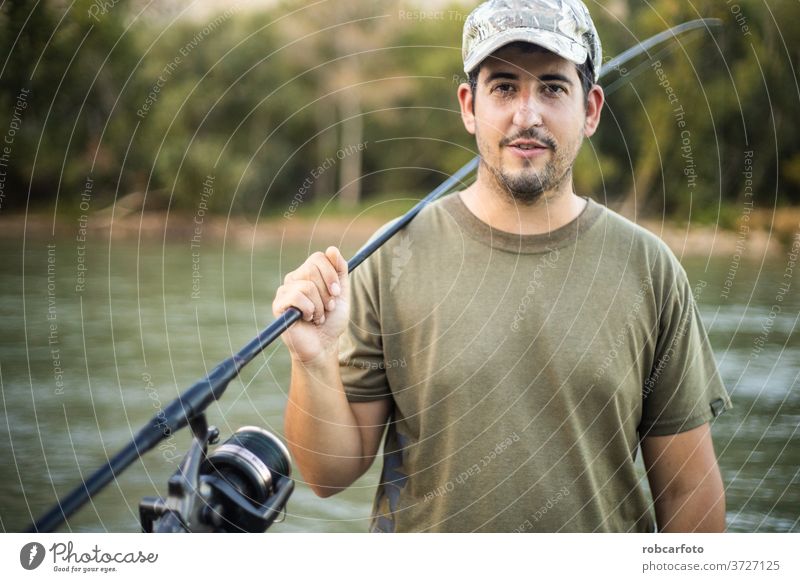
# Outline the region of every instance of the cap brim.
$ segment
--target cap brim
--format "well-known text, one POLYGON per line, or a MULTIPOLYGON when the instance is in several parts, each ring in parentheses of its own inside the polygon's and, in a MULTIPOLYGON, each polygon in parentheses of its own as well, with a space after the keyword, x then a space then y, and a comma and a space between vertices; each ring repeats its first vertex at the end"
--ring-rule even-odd
POLYGON ((493 37, 486 43, 477 47, 464 63, 464 70, 467 75, 489 56, 501 48, 514 42, 526 42, 540 46, 578 65, 582 64, 588 59, 588 51, 582 46, 568 39, 559 33, 527 28, 515 28, 493 37))

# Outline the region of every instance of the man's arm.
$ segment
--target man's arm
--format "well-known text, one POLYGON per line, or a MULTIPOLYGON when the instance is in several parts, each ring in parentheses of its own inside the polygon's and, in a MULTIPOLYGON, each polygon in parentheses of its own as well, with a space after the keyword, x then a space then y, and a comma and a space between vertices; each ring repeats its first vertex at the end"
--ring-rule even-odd
POLYGON ((656 515, 659 531, 666 532, 722 532, 725 528, 725 493, 713 446, 709 425, 707 423, 694 429, 674 435, 645 437, 642 441, 643 458, 655 504, 656 515))
POLYGON ((387 398, 375 402, 352 404, 348 402, 341 380, 338 357, 339 338, 344 332, 350 317, 350 286, 347 262, 336 247, 329 247, 325 253, 314 253, 297 269, 287 274, 273 301, 273 314, 277 317, 292 306, 299 309, 304 316, 281 336, 289 350, 292 361, 292 377, 285 419, 285 432, 289 449, 306 482, 318 496, 327 497, 347 487, 367 470, 375 457, 391 407, 391 400, 387 398))
POLYGON ((323 361, 313 367, 293 361, 291 385, 285 419, 285 432, 290 450, 307 484, 319 497, 329 497, 346 488, 367 471, 375 458, 391 408, 391 398, 362 403, 349 403, 342 386, 338 360, 334 355, 323 361))

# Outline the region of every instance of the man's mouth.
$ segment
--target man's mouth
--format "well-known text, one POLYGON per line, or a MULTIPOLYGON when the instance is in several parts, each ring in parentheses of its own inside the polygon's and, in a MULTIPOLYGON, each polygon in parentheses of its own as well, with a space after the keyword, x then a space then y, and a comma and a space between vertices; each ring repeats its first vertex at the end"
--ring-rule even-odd
POLYGON ((517 140, 508 145, 512 147, 518 148, 523 150, 546 149, 550 147, 537 141, 527 141, 517 140))
POLYGON ((508 147, 517 148, 524 150, 544 150, 548 149, 548 147, 539 143, 513 143, 508 147))
POLYGON ((538 158, 546 154, 551 148, 551 147, 537 140, 515 140, 507 146, 512 153, 517 157, 530 160, 538 158))

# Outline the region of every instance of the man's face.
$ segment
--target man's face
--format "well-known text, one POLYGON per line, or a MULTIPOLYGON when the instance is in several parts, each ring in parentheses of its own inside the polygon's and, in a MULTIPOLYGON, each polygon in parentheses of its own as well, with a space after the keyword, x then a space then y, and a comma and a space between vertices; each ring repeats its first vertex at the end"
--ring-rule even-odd
POLYGON ((496 52, 482 64, 474 99, 468 85, 459 87, 459 98, 465 126, 475 135, 483 167, 490 172, 488 179, 492 179, 518 203, 533 204, 546 192, 556 194, 563 185, 571 186, 572 166, 585 136, 592 136, 598 124, 603 101, 602 91, 597 85, 589 92, 587 104, 575 64, 538 47, 511 45, 496 52))

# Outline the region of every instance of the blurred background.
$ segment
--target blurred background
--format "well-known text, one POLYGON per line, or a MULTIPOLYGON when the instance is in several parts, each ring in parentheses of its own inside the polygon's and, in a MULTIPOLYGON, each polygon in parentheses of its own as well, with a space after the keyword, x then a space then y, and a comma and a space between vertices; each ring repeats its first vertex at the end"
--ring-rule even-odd
MULTIPOLYGON (((18 531, 127 441, 133 431, 196 379, 249 340, 271 320, 271 301, 282 278, 311 252, 335 243, 351 254, 385 221, 400 214, 475 155, 474 140, 463 130, 454 93, 461 82, 461 28, 476 2, 369 1, 253 2, 102 0, 5 1, 0 6, 0 389, 0 531, 18 531)), ((620 86, 608 100, 600 132, 586 144, 574 170, 576 188, 664 237, 686 267, 735 408, 714 423, 715 442, 728 494, 728 525, 732 531, 800 531, 800 343, 795 332, 800 311, 800 282, 793 281, 800 241, 800 136, 796 128, 800 98, 800 5, 796 0, 588 1, 607 59, 671 26, 700 17, 719 17, 723 27, 684 36, 606 78, 606 88, 620 86)), ((167 478, 190 441, 184 433, 130 469, 66 526, 75 531, 136 531, 140 497, 165 494, 167 478)), ((260 425, 281 434, 289 371, 287 351, 277 343, 254 362, 209 415, 225 436, 241 425, 260 425)), ((348 491, 321 501, 300 483, 285 521, 270 531, 366 531, 378 466, 348 491)))

